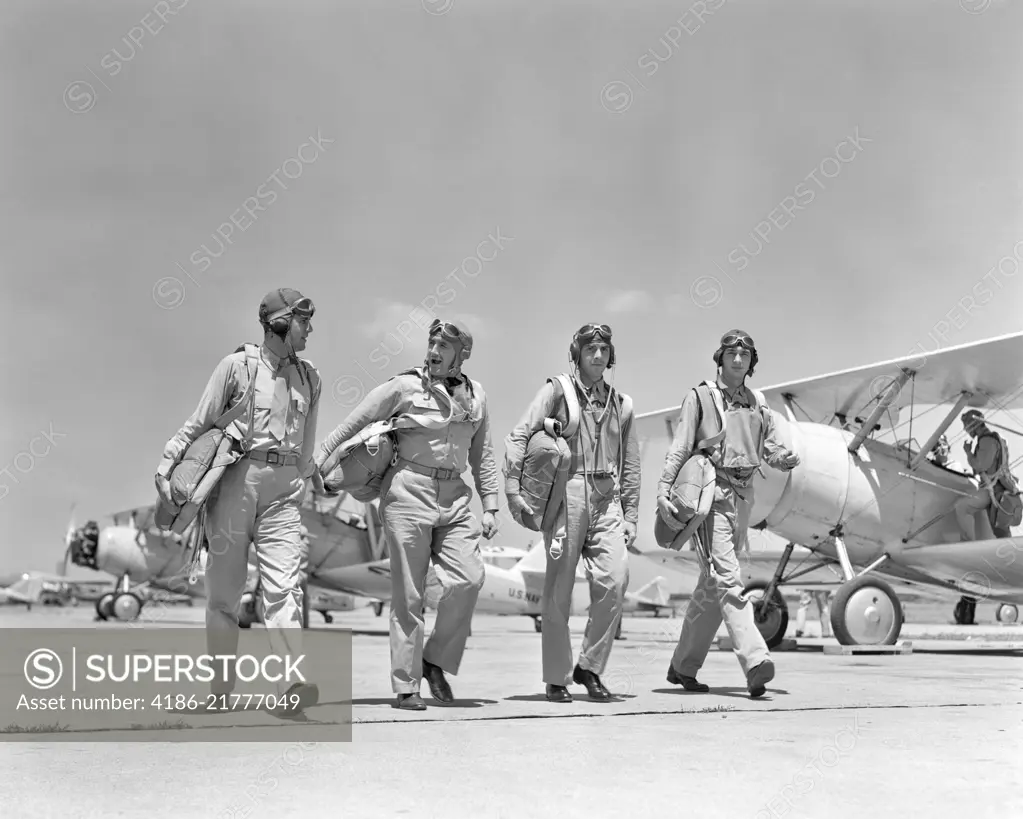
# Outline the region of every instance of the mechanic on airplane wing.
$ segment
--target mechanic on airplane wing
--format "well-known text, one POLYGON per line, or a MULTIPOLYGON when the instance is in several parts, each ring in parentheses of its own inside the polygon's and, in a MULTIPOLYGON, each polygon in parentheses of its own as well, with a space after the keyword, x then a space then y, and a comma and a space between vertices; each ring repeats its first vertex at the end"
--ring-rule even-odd
MULTIPOLYGON (((228 467, 212 495, 206 524, 209 547, 205 579, 207 598, 206 623, 207 645, 211 654, 233 654, 237 651, 240 602, 246 585, 250 542, 255 544, 265 624, 270 633, 277 655, 300 655, 302 615, 301 563, 302 556, 300 504, 309 479, 322 491, 313 456, 321 382, 316 368, 296 354, 305 349, 315 308, 311 300, 292 288, 281 288, 266 294, 259 307, 258 319, 265 333, 261 347, 242 348, 220 360, 194 413, 168 443, 158 472, 164 479, 196 438, 209 430, 229 406, 235 406, 248 392, 250 365, 255 379, 251 406, 235 422, 243 432, 247 450, 240 460, 228 467)), ((318 687, 299 682, 277 693, 299 698, 299 710, 317 703, 318 687)), ((236 680, 233 668, 227 679, 216 680, 210 685, 214 696, 232 694, 236 680)))
MULTIPOLYGON (((961 540, 967 542, 977 540, 975 513, 990 509, 996 487, 1004 473, 1008 473, 1008 452, 1003 438, 985 425, 982 413, 974 408, 963 413, 962 420, 967 433, 975 442, 963 441, 969 465, 979 482, 979 488, 970 496, 959 498, 954 507, 957 521, 961 531, 961 540)), ((1000 535, 992 531, 995 538, 1000 535)))
MULTIPOLYGON (((641 472, 638 442, 630 402, 604 381, 604 371, 616 361, 609 325, 588 324, 575 333, 569 349, 574 371, 571 383, 581 408, 578 431, 567 440, 572 453, 571 470, 565 490, 565 518, 556 531, 543 533, 548 552, 542 606, 542 661, 547 700, 555 702, 572 702, 567 686, 570 681, 584 685, 591 700, 608 701, 611 695, 601 681, 621 618, 628 578, 628 549, 636 540, 641 472), (578 663, 574 665, 569 624, 576 569, 581 556, 590 582, 591 605, 578 663), (553 542, 560 542, 563 552, 555 559, 550 550, 553 542)), ((519 492, 529 438, 544 428, 544 419, 556 416, 564 428, 567 422, 564 399, 555 396, 555 384, 549 381, 539 390, 518 426, 506 437, 505 483, 510 513, 516 518, 534 513, 519 492)))
POLYGON ((462 324, 435 320, 429 328, 428 352, 423 367, 405 371, 372 390, 320 447, 317 462, 369 424, 406 413, 434 418, 440 423, 451 413, 450 423, 396 429, 396 463, 384 476, 380 491, 380 514, 389 549, 392 584, 390 615, 391 681, 399 709, 422 710, 426 707, 419 694, 420 680, 425 677, 436 700, 446 704, 454 699, 443 672, 458 673, 478 596, 484 581, 484 565, 478 547, 481 528, 470 507, 473 492, 460 477, 469 461, 483 508, 482 535, 488 539, 496 535, 499 483, 491 442, 488 402, 480 383, 462 374, 461 367, 472 351, 472 336, 462 324), (438 604, 434 632, 423 646, 425 585, 431 559, 445 572, 445 595, 438 604))
POLYGON ((753 503, 753 478, 763 460, 776 469, 789 471, 799 464, 799 457, 787 449, 776 434, 772 414, 744 382, 752 374, 759 358, 752 338, 740 329, 725 333, 713 358, 719 369, 716 383, 705 382, 686 394, 672 444, 666 456, 656 498, 660 513, 665 518, 677 516, 677 510, 669 499, 673 483, 693 451, 700 432, 714 414, 711 390, 717 390, 723 400, 725 419, 725 437, 710 456, 717 470, 712 509, 696 535, 702 543, 700 576, 686 612, 680 637, 666 679, 691 691, 709 691, 709 687, 695 680, 723 618, 752 697, 762 696, 767 682, 774 678, 774 666, 764 640, 755 623, 753 603, 745 598, 736 552, 747 549, 747 526, 753 503), (709 409, 701 415, 701 405, 709 409))

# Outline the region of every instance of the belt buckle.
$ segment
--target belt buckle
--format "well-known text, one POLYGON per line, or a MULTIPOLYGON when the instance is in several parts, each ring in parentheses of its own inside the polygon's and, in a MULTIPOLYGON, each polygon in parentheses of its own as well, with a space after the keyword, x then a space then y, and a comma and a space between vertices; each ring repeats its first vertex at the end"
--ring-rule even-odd
POLYGON ((270 465, 278 465, 283 463, 283 460, 281 459, 277 450, 269 450, 266 452, 267 458, 267 463, 270 465))

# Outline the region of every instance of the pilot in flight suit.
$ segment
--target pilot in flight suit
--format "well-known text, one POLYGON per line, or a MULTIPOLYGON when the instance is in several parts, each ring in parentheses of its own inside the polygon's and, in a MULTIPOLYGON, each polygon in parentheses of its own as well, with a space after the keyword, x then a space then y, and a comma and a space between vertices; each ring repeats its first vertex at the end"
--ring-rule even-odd
MULTIPOLYGON (((622 396, 604 381, 604 370, 616 362, 609 325, 588 324, 574 335, 569 353, 574 366, 573 383, 581 408, 579 429, 567 442, 572 453, 571 469, 565 491, 565 518, 553 532, 544 532, 547 557, 542 607, 542 661, 547 700, 554 702, 572 702, 567 686, 571 681, 584 685, 591 700, 609 702, 611 695, 600 680, 608 662, 621 617, 628 581, 628 549, 635 540, 640 494, 641 469, 638 442, 631 411, 623 411, 622 396), (578 663, 574 664, 569 623, 575 576, 580 556, 589 578, 591 605, 578 663), (562 553, 555 559, 550 552, 554 542, 561 544, 562 553)), ((528 441, 543 428, 545 418, 556 417, 564 424, 567 420, 563 402, 555 399, 554 386, 549 382, 540 389, 519 424, 506 438, 505 482, 510 514, 517 518, 534 512, 519 493, 528 441)))
POLYGON ((484 581, 484 566, 479 548, 481 527, 470 507, 473 492, 460 476, 470 464, 484 511, 481 534, 489 539, 496 533, 499 483, 491 442, 488 402, 480 383, 461 374, 461 367, 472 351, 472 336, 462 324, 437 320, 430 325, 427 357, 423 367, 403 372, 372 390, 321 446, 315 458, 320 466, 328 454, 369 424, 403 414, 452 419, 445 425, 395 429, 396 461, 385 476, 380 489, 380 516, 389 551, 392 591, 390 618, 391 683, 399 709, 422 710, 426 707, 419 694, 420 680, 425 677, 437 702, 452 703, 453 695, 443 672, 458 673, 478 596, 484 581), (438 605, 434 631, 424 645, 424 592, 431 559, 445 574, 444 595, 438 605))
MULTIPOLYGON (((314 310, 313 302, 294 289, 285 288, 271 291, 261 302, 258 315, 265 334, 257 359, 252 412, 244 411, 234 424, 245 439, 246 455, 226 469, 207 506, 206 533, 209 544, 205 579, 207 598, 206 622, 208 651, 212 654, 233 654, 237 651, 240 602, 246 583, 250 542, 255 544, 266 625, 275 654, 301 655, 301 565, 303 554, 300 505, 308 479, 323 492, 313 458, 321 379, 315 367, 295 354, 305 349, 314 310)), ((226 411, 245 396, 249 382, 245 350, 241 349, 220 360, 193 414, 167 444, 158 474, 165 478, 186 449, 226 411)), ((298 711, 316 703, 319 691, 315 685, 283 680, 277 683, 277 695, 299 695, 298 711)), ((233 672, 211 683, 213 695, 232 694, 237 678, 233 672)))
MULTIPOLYGON (((754 499, 752 481, 760 463, 760 450, 769 466, 788 471, 798 465, 799 457, 788 450, 777 436, 770 411, 760 412, 755 395, 745 385, 745 378, 753 372, 758 359, 753 340, 741 329, 725 333, 713 358, 718 367, 717 383, 725 409, 725 437, 712 459, 716 467, 716 482, 710 514, 696 532, 701 544, 701 573, 686 612, 681 633, 666 679, 691 691, 709 691, 709 687, 695 680, 723 618, 752 697, 762 696, 767 682, 774 678, 774 666, 765 642, 756 625, 752 602, 745 598, 736 552, 747 549, 747 526, 754 499)), ((663 518, 671 519, 677 511, 669 499, 670 490, 682 466, 691 456, 697 439, 700 404, 696 391, 690 390, 684 399, 674 439, 667 455, 658 488, 658 507, 663 518)))

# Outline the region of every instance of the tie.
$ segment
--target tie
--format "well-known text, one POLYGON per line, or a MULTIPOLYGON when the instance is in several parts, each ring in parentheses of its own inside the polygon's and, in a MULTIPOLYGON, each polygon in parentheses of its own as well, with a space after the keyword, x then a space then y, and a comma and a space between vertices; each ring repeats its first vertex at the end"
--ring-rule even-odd
POLYGON ((282 375, 278 375, 275 379, 275 386, 269 420, 269 431, 280 443, 284 443, 287 413, 289 401, 289 393, 286 378, 282 375))

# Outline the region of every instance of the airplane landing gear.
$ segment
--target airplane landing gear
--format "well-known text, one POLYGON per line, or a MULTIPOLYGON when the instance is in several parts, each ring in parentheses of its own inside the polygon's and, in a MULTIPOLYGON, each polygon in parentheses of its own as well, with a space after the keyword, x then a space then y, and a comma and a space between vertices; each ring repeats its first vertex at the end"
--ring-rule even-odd
POLYGON ((831 611, 831 623, 836 638, 841 645, 894 645, 903 626, 903 610, 898 598, 887 582, 874 577, 861 575, 840 586, 835 596, 831 611))
POLYGON ((131 592, 122 592, 114 596, 111 603, 111 609, 113 617, 122 622, 130 622, 136 620, 139 616, 143 606, 143 602, 139 596, 131 592))
POLYGON ((321 610, 320 613, 323 617, 325 623, 329 624, 333 623, 333 617, 331 612, 325 610, 321 610))
POLYGON ((95 607, 99 621, 105 621, 109 619, 113 616, 113 603, 116 596, 115 592, 108 592, 99 597, 96 602, 95 607))
POLYGON ((996 611, 996 621, 1001 623, 1012 624, 1018 622, 1019 612, 1016 605, 1003 603, 999 605, 996 611))
POLYGON ((379 617, 383 614, 384 603, 381 601, 373 604, 373 608, 375 616, 379 617))
POLYGON ((534 625, 536 633, 542 633, 542 625, 540 616, 534 616, 534 625))
POLYGON ((779 589, 775 588, 769 600, 764 600, 764 594, 768 586, 768 582, 756 581, 746 586, 744 592, 746 597, 754 606, 754 617, 757 627, 769 648, 775 648, 781 643, 787 629, 789 617, 787 605, 779 589))

